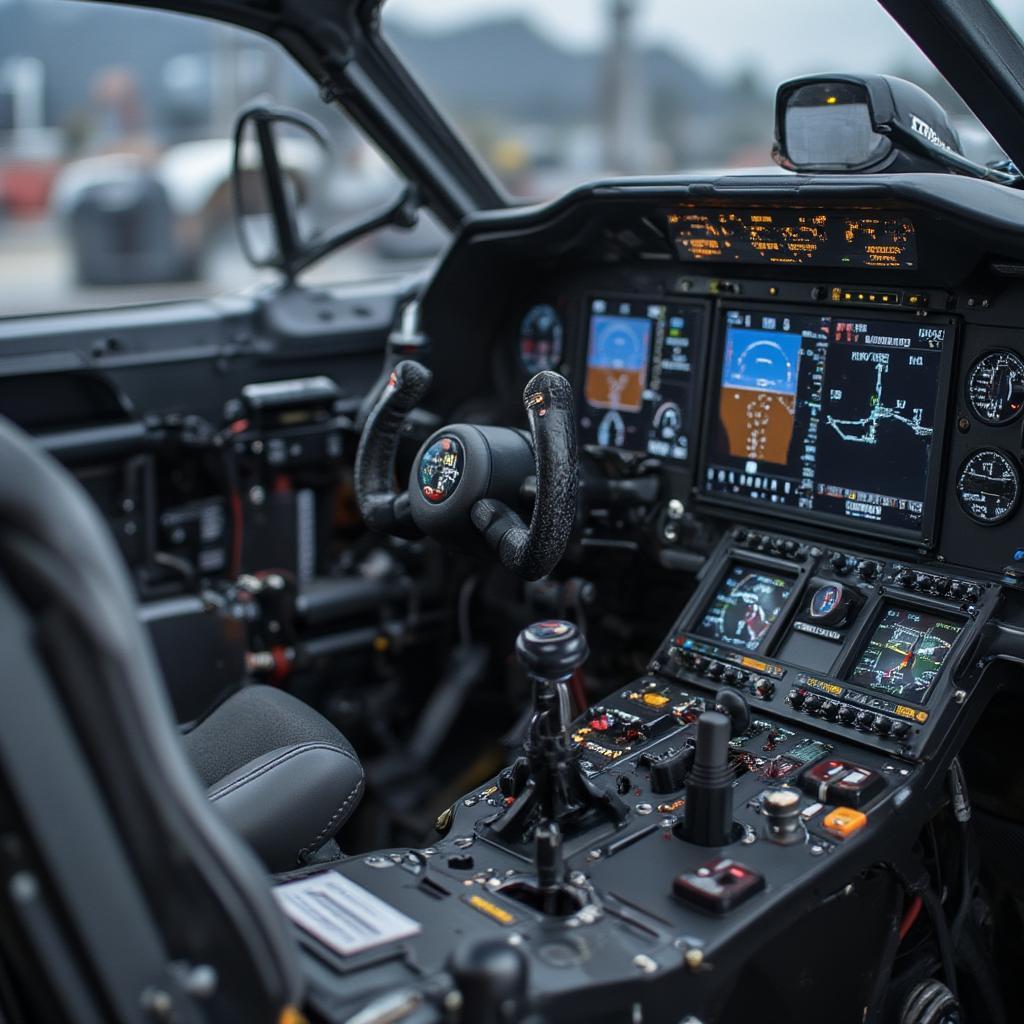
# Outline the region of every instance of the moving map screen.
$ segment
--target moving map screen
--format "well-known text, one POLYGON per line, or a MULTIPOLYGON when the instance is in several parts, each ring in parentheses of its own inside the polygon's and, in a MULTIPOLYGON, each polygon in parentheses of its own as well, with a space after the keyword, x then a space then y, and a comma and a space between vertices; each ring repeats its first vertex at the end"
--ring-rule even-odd
POLYGON ((860 656, 849 678, 851 684, 888 694, 896 698, 918 704, 926 702, 939 672, 963 628, 962 623, 949 621, 929 612, 890 605, 884 611, 869 641, 860 656))
POLYGON ((726 495, 852 520, 863 520, 919 537, 924 529, 932 453, 939 450, 936 428, 943 351, 950 339, 949 325, 868 320, 857 315, 790 314, 727 309, 703 486, 705 493, 726 495))
POLYGON ((594 297, 590 303, 587 343, 587 359, 579 422, 580 442, 633 451, 682 462, 689 459, 693 412, 691 389, 693 384, 692 339, 699 340, 702 308, 636 300, 615 300, 594 297))
POLYGON ((796 577, 774 573, 737 562, 731 567, 699 621, 692 629, 693 633, 752 653, 759 650, 790 596, 796 577))

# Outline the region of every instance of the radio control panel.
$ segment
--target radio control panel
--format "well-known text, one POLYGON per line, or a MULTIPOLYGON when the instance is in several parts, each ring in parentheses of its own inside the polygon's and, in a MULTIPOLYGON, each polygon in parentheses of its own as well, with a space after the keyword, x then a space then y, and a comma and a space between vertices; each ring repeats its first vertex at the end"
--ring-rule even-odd
POLYGON ((912 758, 922 756, 939 722, 951 716, 967 697, 974 678, 968 655, 978 632, 999 599, 999 587, 993 583, 850 550, 809 543, 782 535, 740 528, 727 535, 709 561, 701 583, 648 668, 681 683, 716 691, 728 686, 785 718, 814 721, 822 731, 844 735, 874 748, 912 758))

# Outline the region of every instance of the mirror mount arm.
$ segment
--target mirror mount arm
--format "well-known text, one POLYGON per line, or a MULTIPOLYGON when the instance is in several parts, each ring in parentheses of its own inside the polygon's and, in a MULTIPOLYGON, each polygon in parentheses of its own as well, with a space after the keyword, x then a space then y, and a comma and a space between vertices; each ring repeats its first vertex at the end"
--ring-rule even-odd
POLYGON ((418 189, 413 184, 407 184, 395 199, 371 212, 365 217, 354 223, 339 229, 325 238, 298 252, 291 264, 290 278, 329 253, 365 235, 382 228, 392 226, 411 229, 418 221, 421 203, 418 189))
POLYGON ((257 100, 242 109, 236 121, 232 172, 235 215, 240 244, 247 259, 254 266, 278 266, 290 284, 305 265, 306 248, 301 243, 293 209, 286 194, 285 179, 273 134, 273 124, 278 123, 290 124, 308 132, 325 151, 330 151, 330 142, 322 126, 314 119, 296 110, 272 105, 257 100), (241 225, 245 212, 243 208, 243 139, 246 125, 252 121, 260 154, 260 172, 265 182, 280 253, 278 258, 270 260, 261 259, 252 251, 241 225))

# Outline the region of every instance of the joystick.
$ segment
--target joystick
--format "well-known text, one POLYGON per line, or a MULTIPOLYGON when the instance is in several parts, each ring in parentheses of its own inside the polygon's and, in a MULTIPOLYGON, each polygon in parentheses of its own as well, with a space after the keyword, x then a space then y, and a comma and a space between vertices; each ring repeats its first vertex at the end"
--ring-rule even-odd
POLYGON ((731 841, 733 829, 733 770, 728 760, 729 744, 733 726, 729 716, 716 711, 706 711, 698 718, 696 732, 696 744, 693 767, 688 777, 683 821, 677 828, 677 834, 687 841, 703 846, 723 846, 731 841))
POLYGON ((533 712, 523 755, 498 778, 502 791, 514 801, 490 829, 498 836, 517 843, 527 842, 531 829, 538 823, 559 826, 560 834, 594 810, 619 823, 627 816, 627 808, 613 790, 600 788, 585 775, 579 765, 579 751, 568 732, 571 715, 567 682, 589 654, 586 639, 575 624, 559 620, 545 620, 521 630, 515 645, 516 654, 533 683, 533 712))

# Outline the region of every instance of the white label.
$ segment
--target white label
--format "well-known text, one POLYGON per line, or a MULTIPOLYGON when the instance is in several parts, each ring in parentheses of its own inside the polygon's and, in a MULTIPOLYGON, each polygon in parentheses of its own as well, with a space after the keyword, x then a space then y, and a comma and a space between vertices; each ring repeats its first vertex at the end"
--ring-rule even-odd
POLYGON ((420 924, 337 872, 324 873, 284 884, 274 889, 274 894, 286 915, 298 925, 344 956, 352 955, 382 944, 409 937, 421 932, 420 924))

